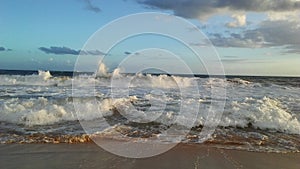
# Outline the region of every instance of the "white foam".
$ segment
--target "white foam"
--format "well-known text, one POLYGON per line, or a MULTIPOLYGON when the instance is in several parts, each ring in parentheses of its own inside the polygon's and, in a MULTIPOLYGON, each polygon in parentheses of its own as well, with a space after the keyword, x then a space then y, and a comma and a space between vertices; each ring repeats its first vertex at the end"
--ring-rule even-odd
MULTIPOLYGON (((121 74, 121 69, 115 69, 112 73, 108 73, 106 68, 104 64, 101 64, 95 78, 95 76, 91 75, 80 75, 72 78, 68 77, 53 77, 49 71, 39 71, 37 75, 29 75, 25 76, 15 75, 0 75, 0 85, 8 85, 12 86, 16 85, 21 86, 19 85, 30 86, 72 86, 72 81, 75 87, 86 86, 94 86, 92 85, 101 86, 110 86, 112 82, 112 78, 118 79, 117 80, 120 85, 128 84, 126 83, 130 82, 129 87, 143 87, 160 88, 165 89, 170 88, 189 87, 197 85, 196 81, 200 78, 194 78, 174 76, 161 75, 157 76, 149 75, 151 74, 145 75, 140 74, 134 75, 125 75, 121 74)), ((123 87, 128 87, 127 85, 123 87)))
MULTIPOLYGON (((0 117, 1 121, 5 121, 13 123, 29 125, 43 125, 56 123, 56 122, 80 120, 92 120, 100 117, 113 115, 113 111, 117 110, 132 120, 136 119, 140 120, 147 117, 147 112, 129 109, 133 102, 139 101, 135 95, 127 98, 109 99, 104 99, 96 103, 96 107, 93 99, 81 98, 76 103, 79 108, 79 112, 75 113, 73 102, 66 99, 60 101, 50 100, 44 97, 27 99, 21 99, 15 98, 0 100, 0 117)), ((300 134, 300 123, 298 118, 293 114, 281 106, 280 102, 278 100, 267 97, 263 97, 262 99, 246 98, 242 101, 232 101, 226 108, 219 126, 243 127, 252 127, 264 130, 270 130, 288 133, 300 134)), ((194 119, 188 119, 190 118, 187 112, 180 112, 183 114, 178 114, 176 109, 167 111, 163 111, 165 118, 151 119, 164 124, 168 124, 174 122, 174 118, 180 123, 187 124, 186 121, 194 122, 194 119)), ((203 125, 207 119, 207 114, 209 107, 205 104, 201 104, 201 105, 197 121, 194 125, 203 125)), ((192 99, 188 105, 193 110, 193 105, 196 99, 192 99)), ((169 101, 170 98, 161 97, 162 101, 169 101)), ((149 94, 144 97, 149 99, 149 94)))
POLYGON ((108 70, 105 64, 104 63, 100 63, 99 66, 98 71, 96 73, 96 77, 109 77, 110 75, 108 72, 108 70))
POLYGON ((73 120, 76 118, 73 114, 72 105, 71 103, 67 103, 63 105, 59 105, 49 101, 45 98, 41 97, 36 99, 29 99, 25 100, 16 98, 12 99, 8 99, 3 102, 1 102, 0 107, 0 116, 1 120, 9 122, 14 123, 29 125, 39 125, 52 124, 64 120, 73 120))
POLYGON ((130 87, 146 87, 161 88, 165 89, 167 88, 171 88, 188 87, 197 85, 195 80, 196 78, 183 77, 175 76, 171 76, 163 75, 155 76, 148 74, 147 75, 137 74, 131 82, 130 87))
POLYGON ((114 70, 112 74, 113 78, 118 78, 122 77, 121 72, 121 68, 118 68, 114 70))
POLYGON ((52 76, 49 71, 44 71, 38 70, 38 74, 42 79, 47 80, 51 78, 52 76))
POLYGON ((0 85, 15 85, 42 86, 51 86, 55 85, 60 86, 67 86, 72 84, 72 82, 71 78, 67 77, 53 77, 49 71, 38 71, 38 72, 37 76, 36 74, 23 76, 19 75, 0 75, 0 85))
POLYGON ((234 78, 232 79, 228 79, 229 82, 234 83, 240 85, 247 85, 252 84, 252 82, 238 78, 234 78))
POLYGON ((259 129, 266 130, 271 130, 283 132, 296 134, 300 134, 300 123, 296 116, 289 112, 281 106, 279 101, 268 97, 264 97, 261 99, 247 98, 242 102, 233 101, 229 107, 224 111, 223 118, 220 124, 222 126, 246 127, 250 124, 254 127, 259 129))
POLYGON ((113 110, 117 107, 122 108, 131 104, 130 102, 136 100, 136 97, 133 96, 128 98, 112 99, 105 99, 95 104, 93 99, 80 99, 75 101, 77 108, 80 112, 75 112, 73 102, 66 99, 58 101, 48 99, 43 97, 27 99, 21 99, 15 98, 3 100, 0 100, 0 120, 12 123, 23 124, 31 126, 32 125, 46 125, 64 121, 85 120, 91 120, 99 118, 105 116, 113 114, 113 110))

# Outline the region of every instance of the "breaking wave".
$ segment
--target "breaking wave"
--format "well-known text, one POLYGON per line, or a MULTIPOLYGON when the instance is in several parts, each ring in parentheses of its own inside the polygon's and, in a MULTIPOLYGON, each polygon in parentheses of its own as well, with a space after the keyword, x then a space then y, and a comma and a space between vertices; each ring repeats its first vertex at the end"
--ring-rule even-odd
MULTIPOLYGON (((76 99, 76 105, 82 107, 79 109, 85 111, 75 113, 72 98, 64 98, 55 100, 42 97, 27 99, 20 99, 16 98, 0 100, 0 117, 1 121, 20 124, 30 125, 47 125, 65 121, 86 120, 92 120, 100 118, 104 116, 113 116, 116 111, 127 112, 130 106, 134 105, 136 107, 133 111, 132 108, 127 116, 133 119, 141 119, 142 117, 147 115, 143 109, 152 104, 148 100, 151 95, 146 95, 145 98, 137 98, 135 95, 128 98, 110 99, 102 99, 97 102, 98 106, 94 106, 93 98, 86 98, 76 99)), ((247 98, 242 102, 232 101, 226 107, 222 119, 218 125, 222 127, 253 128, 256 129, 295 134, 300 134, 300 128, 299 115, 290 112, 282 107, 278 101, 265 97, 261 99, 247 98)), ((151 120, 164 124, 169 124, 175 118, 186 118, 187 120, 194 121, 184 114, 178 114, 179 108, 175 99, 165 97, 159 102, 168 102, 169 106, 166 111, 162 114, 162 110, 154 110, 152 116, 155 116, 155 111, 159 114, 159 118, 151 120)), ((206 122, 208 108, 204 101, 200 108, 197 121, 194 126, 202 125, 206 122)), ((190 102, 191 105, 197 101, 193 98, 190 102)))
POLYGON ((186 137, 186 142, 196 142, 202 127, 207 124, 211 104, 224 100, 212 96, 211 89, 215 87, 226 87, 227 92, 225 108, 221 118, 216 132, 208 142, 212 144, 221 142, 248 145, 267 145, 275 150, 280 146, 280 150, 286 149, 298 151, 300 146, 299 138, 300 132, 299 79, 271 78, 241 78, 243 77, 224 79, 215 77, 211 78, 189 77, 171 75, 131 74, 126 74, 120 69, 116 69, 112 72, 108 72, 104 63, 95 74, 82 73, 75 76, 56 75, 48 71, 39 71, 35 74, 23 75, 14 75, 4 74, 0 75, 0 142, 4 143, 17 142, 72 142, 83 142, 90 141, 81 126, 79 120, 98 127, 87 133, 91 137, 98 136, 118 139, 118 133, 128 136, 145 138, 154 137, 162 137, 162 131, 174 125, 188 128, 192 125, 192 129, 186 137), (183 99, 180 91, 183 87, 189 95, 183 99), (181 111, 181 100, 186 102, 185 113, 181 111), (195 109, 199 111, 197 118, 189 115, 195 109), (112 88, 116 94, 112 97, 112 88), (197 86, 199 93, 194 91, 197 86), (76 81, 75 89, 72 83, 76 81), (200 107, 193 106, 198 103, 200 107), (74 102, 77 107, 75 112, 74 102), (124 91, 128 92, 124 96, 124 91))

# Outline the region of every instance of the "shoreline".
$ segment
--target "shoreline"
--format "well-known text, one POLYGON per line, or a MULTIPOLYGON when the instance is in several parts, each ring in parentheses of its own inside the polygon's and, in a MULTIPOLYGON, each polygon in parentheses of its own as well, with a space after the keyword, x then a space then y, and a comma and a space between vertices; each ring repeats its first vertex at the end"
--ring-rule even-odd
POLYGON ((32 169, 37 168, 43 168, 47 169, 58 168, 80 168, 84 169, 97 168, 103 169, 112 168, 132 169, 139 168, 151 169, 156 168, 164 168, 197 169, 202 168, 225 169, 240 168, 253 169, 251 168, 272 169, 282 168, 297 169, 300 167, 300 153, 276 153, 254 152, 239 150, 234 150, 212 147, 207 145, 187 144, 179 144, 170 150, 162 154, 152 157, 140 159, 125 158, 110 153, 104 150, 93 143, 81 143, 79 144, 0 144, 0 160, 1 166, 8 169, 11 168, 28 168, 32 169))

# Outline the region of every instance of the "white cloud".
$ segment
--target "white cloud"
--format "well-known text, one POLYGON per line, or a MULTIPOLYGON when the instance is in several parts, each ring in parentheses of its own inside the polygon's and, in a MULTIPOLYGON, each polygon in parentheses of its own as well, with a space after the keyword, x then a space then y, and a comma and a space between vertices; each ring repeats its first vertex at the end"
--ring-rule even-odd
POLYGON ((226 26, 229 27, 233 28, 234 27, 241 27, 246 26, 246 15, 244 14, 234 14, 231 16, 234 20, 234 21, 227 23, 226 26))

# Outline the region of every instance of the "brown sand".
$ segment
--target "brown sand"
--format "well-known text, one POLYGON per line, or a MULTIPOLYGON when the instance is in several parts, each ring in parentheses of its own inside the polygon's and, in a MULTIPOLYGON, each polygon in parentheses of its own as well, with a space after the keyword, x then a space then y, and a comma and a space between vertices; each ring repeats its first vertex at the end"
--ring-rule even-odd
POLYGON ((0 145, 0 168, 3 169, 55 169, 55 168, 62 169, 108 169, 112 168, 119 169, 189 169, 232 169, 236 168, 255 169, 300 169, 300 153, 288 153, 284 154, 276 153, 261 153, 233 150, 226 150, 200 145, 192 145, 182 144, 178 145, 171 150, 163 154, 154 157, 143 159, 132 159, 120 157, 109 153, 103 150, 96 145, 91 143, 86 144, 16 144, 0 145))

